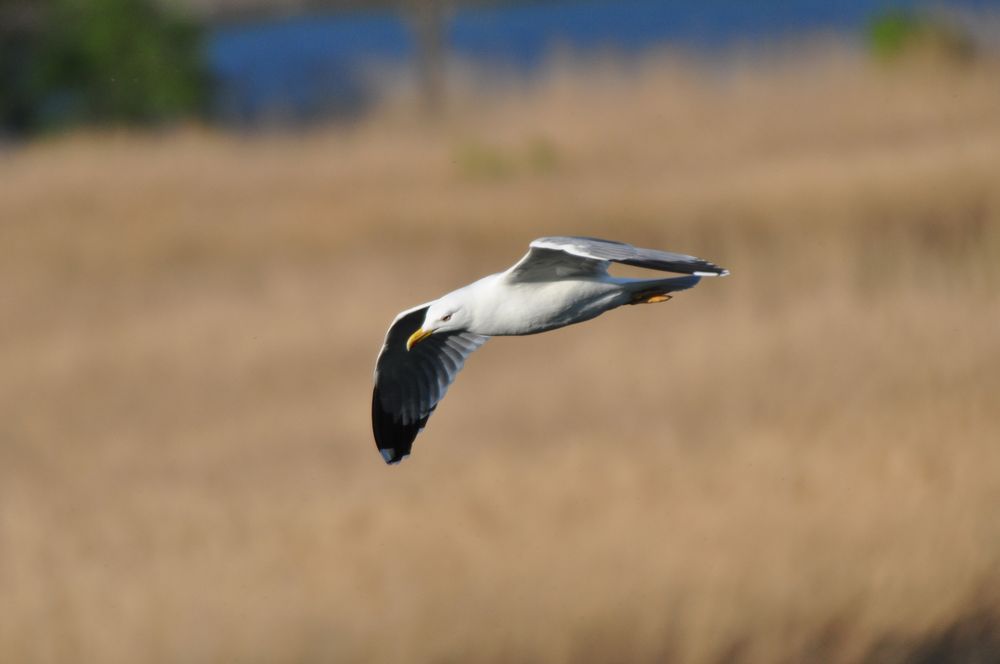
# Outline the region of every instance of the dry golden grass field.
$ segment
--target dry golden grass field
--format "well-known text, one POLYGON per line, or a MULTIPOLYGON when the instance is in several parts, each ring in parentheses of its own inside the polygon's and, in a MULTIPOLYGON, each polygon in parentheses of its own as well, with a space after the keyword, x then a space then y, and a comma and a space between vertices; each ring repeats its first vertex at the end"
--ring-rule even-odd
POLYGON ((600 63, 480 97, 459 93, 437 122, 416 120, 395 102, 355 125, 300 134, 242 137, 194 128, 149 135, 98 133, 52 138, 0 156, 0 662, 451 662, 922 662, 1000 662, 1000 67, 996 62, 879 66, 836 48, 718 66, 663 55, 626 70, 600 63), (514 262, 537 235, 590 234, 704 256, 733 270, 661 305, 623 308, 588 324, 523 339, 495 339, 473 356, 402 466, 385 467, 369 433, 371 371, 385 328, 395 313, 514 262))

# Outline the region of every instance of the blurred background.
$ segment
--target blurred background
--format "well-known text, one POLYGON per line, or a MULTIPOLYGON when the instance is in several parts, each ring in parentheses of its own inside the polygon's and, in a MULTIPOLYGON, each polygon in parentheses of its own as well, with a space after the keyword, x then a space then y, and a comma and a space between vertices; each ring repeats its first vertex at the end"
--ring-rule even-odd
POLYGON ((1000 662, 1000 7, 991 2, 822 1, 351 2, 347 0, 1 0, 0 5, 0 660, 7 662, 1000 662), (587 324, 533 337, 493 340, 475 354, 401 467, 385 467, 370 434, 371 373, 386 328, 396 313, 515 262, 535 236, 585 234, 702 256, 733 271, 658 306, 625 308, 587 324))

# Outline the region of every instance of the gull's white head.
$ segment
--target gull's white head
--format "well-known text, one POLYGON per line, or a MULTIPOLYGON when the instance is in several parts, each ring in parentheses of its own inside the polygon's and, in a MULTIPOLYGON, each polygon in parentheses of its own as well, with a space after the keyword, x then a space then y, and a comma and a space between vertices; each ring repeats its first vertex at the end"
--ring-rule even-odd
POLYGON ((429 306, 421 327, 408 338, 406 346, 408 351, 417 343, 436 333, 457 331, 466 329, 466 311, 457 298, 447 296, 436 301, 429 306))

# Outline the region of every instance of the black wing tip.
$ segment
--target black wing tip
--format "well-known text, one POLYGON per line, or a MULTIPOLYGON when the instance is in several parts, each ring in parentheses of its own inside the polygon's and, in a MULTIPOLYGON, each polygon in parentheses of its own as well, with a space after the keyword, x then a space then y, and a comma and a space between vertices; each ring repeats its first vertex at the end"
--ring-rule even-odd
POLYGON ((372 415, 373 431, 377 447, 385 462, 390 465, 397 464, 411 453, 413 441, 426 423, 426 418, 411 424, 405 424, 396 420, 382 406, 377 385, 373 392, 372 415))
POLYGON ((620 263, 636 267, 654 269, 681 274, 686 274, 699 277, 710 277, 725 276, 729 275, 729 270, 700 259, 690 260, 630 259, 621 259, 620 263))
POLYGON ((402 449, 390 448, 379 448, 379 452, 387 465, 397 465, 404 459, 409 456, 409 448, 404 451, 402 449))
POLYGON ((412 444, 422 427, 419 423, 408 425, 386 419, 375 425, 376 446, 384 461, 390 466, 398 463, 411 454, 412 444))

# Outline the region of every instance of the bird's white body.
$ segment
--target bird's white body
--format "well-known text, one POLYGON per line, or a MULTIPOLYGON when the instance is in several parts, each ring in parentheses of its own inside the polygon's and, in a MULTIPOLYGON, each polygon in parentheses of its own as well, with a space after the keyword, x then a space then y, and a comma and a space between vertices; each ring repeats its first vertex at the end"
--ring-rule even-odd
POLYGON ((591 319, 609 310, 628 303, 630 297, 626 285, 637 281, 607 277, 573 277, 547 282, 512 282, 506 272, 488 276, 445 295, 439 300, 462 302, 468 312, 466 330, 475 334, 487 336, 505 336, 535 334, 591 319))

